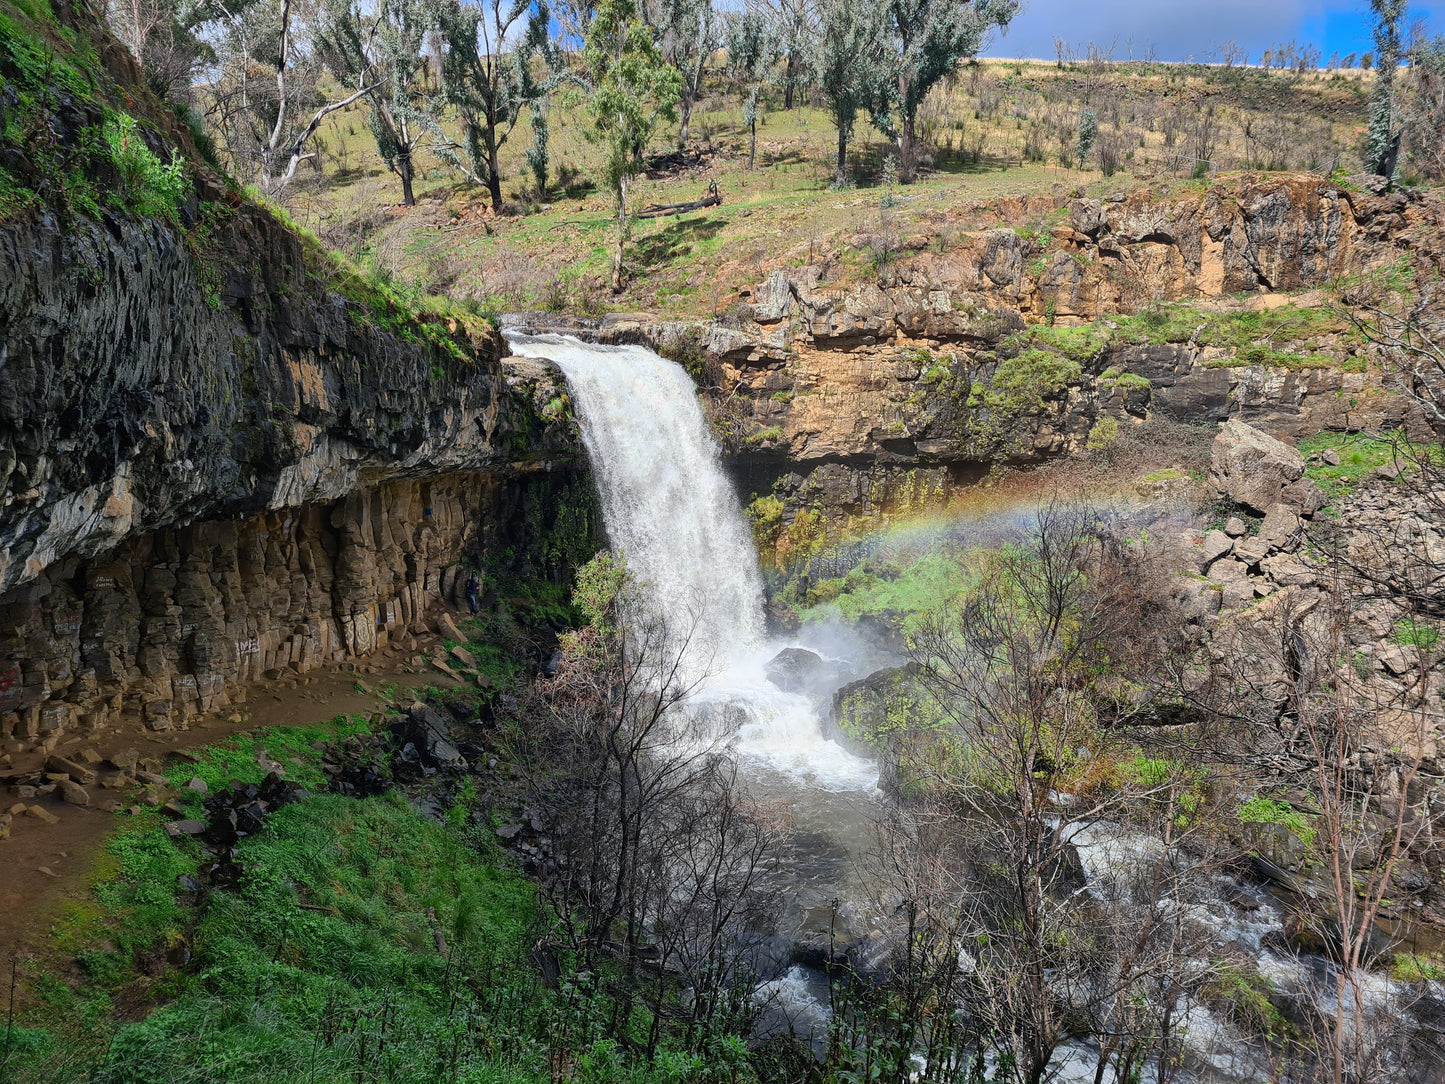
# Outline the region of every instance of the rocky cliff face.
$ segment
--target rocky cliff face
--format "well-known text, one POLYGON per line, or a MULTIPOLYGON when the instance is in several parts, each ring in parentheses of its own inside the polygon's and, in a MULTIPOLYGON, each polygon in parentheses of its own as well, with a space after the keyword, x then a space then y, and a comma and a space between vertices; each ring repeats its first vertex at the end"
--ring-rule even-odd
POLYGON ((953 209, 918 236, 901 238, 872 281, 849 287, 829 286, 823 265, 779 268, 725 318, 711 323, 659 322, 643 316, 612 316, 581 329, 606 341, 644 341, 690 365, 702 384, 746 491, 783 502, 781 548, 819 515, 835 525, 866 522, 940 502, 999 463, 1028 463, 1075 452, 1159 415, 1202 424, 1237 417, 1281 435, 1299 437, 1325 428, 1392 427, 1410 419, 1404 401, 1388 392, 1377 355, 1343 316, 1332 315, 1319 287, 1350 277, 1381 275, 1404 260, 1439 264, 1445 209, 1437 197, 1378 196, 1342 189, 1317 177, 1260 180, 1246 176, 1205 189, 1149 190, 1098 200, 1049 196, 953 209), (1026 232, 1003 224, 1034 223, 1026 232))
POLYGON ((554 532, 591 544, 599 530, 569 421, 544 421, 541 412, 556 390, 545 370, 504 366, 500 337, 485 321, 419 321, 382 293, 347 279, 265 211, 244 206, 217 212, 204 251, 162 222, 118 216, 60 224, 43 211, 0 226, 0 584, 0 736, 20 748, 54 741, 68 730, 116 725, 168 728, 244 695, 244 683, 271 671, 353 656, 426 628, 428 607, 453 591, 459 563, 509 546, 534 555, 534 571, 561 574, 569 556, 550 543, 554 532))

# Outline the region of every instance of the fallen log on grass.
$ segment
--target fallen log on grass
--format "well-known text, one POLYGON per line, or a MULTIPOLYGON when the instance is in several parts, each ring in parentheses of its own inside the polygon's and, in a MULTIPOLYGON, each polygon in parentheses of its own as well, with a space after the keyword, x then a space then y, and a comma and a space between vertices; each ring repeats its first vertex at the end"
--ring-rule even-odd
POLYGON ((663 205, 650 205, 638 211, 635 216, 641 219, 664 217, 684 213, 694 210, 721 205, 722 200, 715 180, 709 183, 707 196, 699 200, 682 203, 663 205))

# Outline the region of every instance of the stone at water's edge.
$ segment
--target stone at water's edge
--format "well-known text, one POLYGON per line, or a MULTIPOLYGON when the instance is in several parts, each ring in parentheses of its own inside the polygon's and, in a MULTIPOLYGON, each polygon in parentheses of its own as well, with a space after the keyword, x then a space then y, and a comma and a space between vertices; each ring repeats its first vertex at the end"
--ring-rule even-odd
POLYGON ((769 680, 786 692, 805 692, 818 676, 825 664, 822 657, 809 649, 792 647, 781 651, 765 665, 765 672, 769 680))
POLYGON ((941 722, 938 705, 921 678, 921 667, 915 662, 904 666, 882 669, 837 690, 823 726, 823 735, 859 756, 877 757, 879 765, 879 786, 886 791, 906 792, 912 783, 926 768, 939 766, 956 754, 957 740, 941 722))
MULTIPOLYGON (((784 691, 808 696, 815 699, 826 696, 854 675, 850 668, 842 662, 826 660, 812 650, 798 647, 782 649, 765 667, 765 674, 772 683, 784 691)), ((820 707, 827 706, 825 700, 820 707)))

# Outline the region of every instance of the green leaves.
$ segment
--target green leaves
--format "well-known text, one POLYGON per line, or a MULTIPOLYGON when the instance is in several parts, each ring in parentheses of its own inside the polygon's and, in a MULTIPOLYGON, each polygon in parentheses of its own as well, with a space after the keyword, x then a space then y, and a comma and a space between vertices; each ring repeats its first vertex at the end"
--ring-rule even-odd
POLYGON ((615 196, 620 218, 625 218, 625 182, 642 170, 642 154, 659 122, 676 118, 676 100, 682 88, 681 74, 664 60, 648 27, 638 18, 633 0, 603 0, 597 9, 587 33, 584 59, 590 78, 591 89, 588 110, 590 121, 589 138, 604 149, 600 180, 615 196))
POLYGON ((173 149, 169 163, 165 163, 150 149, 142 138, 135 118, 125 113, 114 113, 107 116, 104 128, 104 137, 120 175, 128 202, 135 212, 142 215, 152 215, 178 222, 179 208, 190 197, 191 181, 183 159, 173 149))

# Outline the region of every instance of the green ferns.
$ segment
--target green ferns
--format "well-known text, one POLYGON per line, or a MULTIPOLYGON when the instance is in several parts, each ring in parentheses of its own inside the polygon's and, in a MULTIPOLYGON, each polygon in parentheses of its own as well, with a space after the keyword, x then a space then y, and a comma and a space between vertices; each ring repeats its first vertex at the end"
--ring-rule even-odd
POLYGON ((173 148, 169 163, 163 163, 141 138, 135 118, 123 113, 108 114, 104 128, 104 136, 121 179, 130 209, 138 215, 161 217, 176 223, 179 219, 179 209, 191 195, 191 180, 184 161, 173 148))

